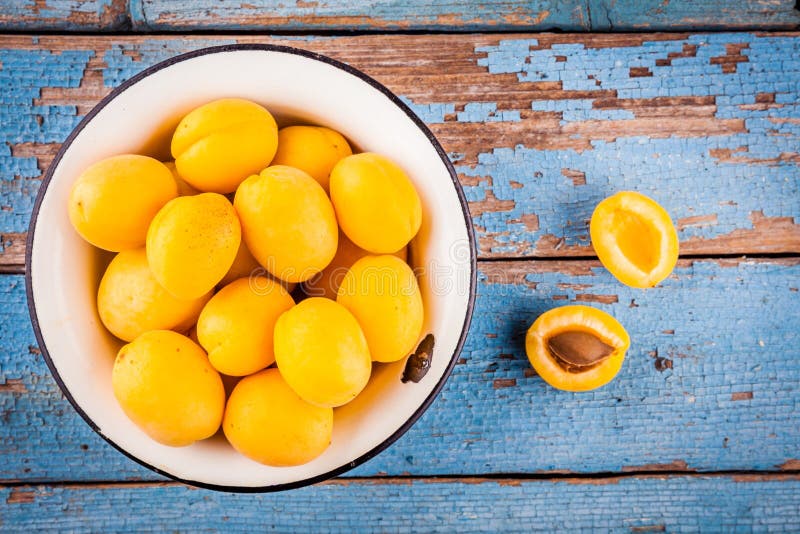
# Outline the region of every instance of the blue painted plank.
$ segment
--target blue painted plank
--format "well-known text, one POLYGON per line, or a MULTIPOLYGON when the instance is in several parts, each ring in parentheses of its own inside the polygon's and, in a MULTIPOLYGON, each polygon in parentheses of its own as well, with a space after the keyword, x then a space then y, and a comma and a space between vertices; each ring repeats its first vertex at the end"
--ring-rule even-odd
MULTIPOLYGON (((432 128, 455 163, 470 203, 482 257, 551 257, 592 254, 586 221, 599 200, 620 189, 635 189, 655 197, 677 221, 684 254, 800 252, 800 67, 800 36, 733 33, 691 35, 547 35, 506 37, 493 35, 373 36, 269 40, 330 54, 368 72, 397 92, 432 128)), ((179 53, 214 44, 264 41, 262 37, 48 38, 9 37, 0 42, 0 86, 14 89, 0 94, 0 232, 5 246, 0 263, 22 264, 22 241, 42 170, 70 130, 97 99, 145 67, 179 53)))
POLYGON ((772 28, 797 29, 800 25, 800 11, 792 0, 756 0, 734 1, 706 0, 664 0, 657 2, 643 2, 635 0, 587 0, 590 14, 590 26, 592 31, 670 31, 693 30, 767 29, 772 28))
POLYGON ((0 3, 0 31, 116 31, 128 29, 130 25, 127 0, 6 0, 0 3))
POLYGON ((302 532, 524 532, 535 531, 696 532, 797 531, 800 527, 800 480, 796 477, 765 479, 750 476, 730 477, 656 477, 601 480, 572 479, 563 481, 475 480, 446 480, 342 481, 276 494, 240 495, 194 490, 178 485, 88 486, 0 488, 0 512, 5 530, 24 532, 33 530, 88 531, 255 531, 302 532))
POLYGON ((566 31, 585 31, 589 29, 589 15, 586 4, 580 0, 561 1, 545 0, 489 0, 477 2, 463 2, 456 0, 437 0, 402 2, 387 0, 370 1, 326 0, 311 2, 283 3, 272 0, 256 0, 246 3, 228 0, 132 0, 132 22, 135 28, 150 31, 201 30, 290 30, 294 31, 367 30, 443 30, 454 31, 509 30, 544 31, 555 29, 566 31))
MULTIPOLYGON (((482 262, 477 304, 469 339, 450 379, 430 410, 394 445, 350 475, 428 475, 655 470, 759 470, 798 469, 800 434, 800 259, 749 261, 684 261, 662 287, 644 291, 623 287, 595 262, 482 262), (564 393, 548 387, 533 372, 524 353, 524 332, 538 315, 551 307, 578 302, 597 306, 613 314, 628 329, 633 343, 620 374, 611 384, 592 393, 564 393)), ((159 479, 109 447, 86 426, 63 399, 37 352, 24 307, 23 279, 18 275, 0 277, 0 385, 0 465, 0 481, 159 479)))

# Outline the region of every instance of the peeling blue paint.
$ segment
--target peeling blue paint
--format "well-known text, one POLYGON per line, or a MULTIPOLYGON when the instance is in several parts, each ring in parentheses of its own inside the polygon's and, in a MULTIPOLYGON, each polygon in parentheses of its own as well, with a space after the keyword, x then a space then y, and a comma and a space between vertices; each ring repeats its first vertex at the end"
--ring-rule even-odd
MULTIPOLYGON (((800 432, 800 412, 797 408, 800 362, 795 353, 800 340, 800 292, 794 291, 800 279, 800 265, 769 261, 720 264, 698 261, 680 267, 658 288, 641 290, 623 287, 602 267, 587 268, 585 262, 563 263, 581 272, 549 271, 539 263, 481 264, 475 314, 461 361, 434 404, 399 442, 349 474, 430 475, 534 472, 557 469, 578 472, 601 472, 678 460, 697 470, 744 470, 771 469, 796 455, 800 432), (550 308, 588 299, 617 300, 608 304, 588 302, 614 315, 629 331, 633 343, 618 378, 602 389, 584 393, 557 392, 532 374, 524 350, 524 333, 538 315, 550 308), (672 362, 672 368, 656 368, 655 354, 672 362), (513 387, 494 388, 497 379, 515 382, 513 387), (733 393, 752 392, 750 400, 734 400, 733 393), (506 273, 501 284, 496 277, 500 271, 506 273)), ((0 443, 13 445, 0 449, 0 479, 32 480, 161 479, 105 445, 76 415, 56 389, 41 358, 26 349, 35 344, 27 319, 22 276, 0 277, 0 328, 7 333, 0 341, 0 381, 18 378, 35 393, 23 395, 0 392, 0 413, 8 412, 12 423, 0 425, 0 443), (79 445, 89 444, 91 462, 79 445), (19 466, 25 465, 32 471, 21 474, 19 466)))

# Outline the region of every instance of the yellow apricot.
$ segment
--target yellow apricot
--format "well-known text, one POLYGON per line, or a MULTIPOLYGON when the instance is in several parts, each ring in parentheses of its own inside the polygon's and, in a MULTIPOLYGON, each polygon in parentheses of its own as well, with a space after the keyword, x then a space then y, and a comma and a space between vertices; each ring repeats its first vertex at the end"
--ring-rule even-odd
POLYGON ((277 369, 266 369, 256 374, 243 378, 235 387, 227 403, 223 423, 223 430, 227 439, 236 450, 248 458, 263 464, 279 467, 302 465, 321 455, 331 442, 334 411, 330 408, 315 406, 303 400, 288 386, 277 369))
POLYGON ((221 423, 225 404, 225 393, 220 375, 211 365, 202 349, 187 337, 169 330, 156 330, 144 333, 120 349, 113 366, 112 381, 114 395, 125 413, 137 426, 153 439, 162 444, 172 446, 184 446, 209 437, 216 433, 221 423))
POLYGON ((178 197, 165 205, 152 221, 147 236, 146 250, 148 262, 155 278, 164 288, 177 297, 187 299, 196 298, 210 291, 225 275, 234 261, 241 239, 241 230, 239 220, 233 207, 225 197, 216 193, 204 193, 194 196, 178 197))
POLYGON ((303 282, 326 267, 334 256, 337 248, 338 230, 333 206, 321 186, 305 172, 288 166, 272 166, 244 181, 237 190, 234 201, 234 205, 242 223, 243 238, 254 257, 275 277, 288 282, 303 282))
POLYGON ((354 263, 345 276, 338 290, 337 302, 341 304, 355 316, 364 332, 372 359, 381 362, 392 362, 406 357, 414 348, 419 338, 422 328, 424 316, 422 299, 415 275, 409 266, 397 257, 389 255, 365 256, 354 263))
POLYGON ((88 167, 78 178, 72 188, 68 204, 69 218, 74 228, 86 241, 99 248, 116 252, 140 247, 144 245, 149 224, 158 211, 169 201, 178 195, 177 187, 168 168, 153 158, 131 154, 106 158, 88 167))
POLYGON ((181 299, 172 295, 157 282, 148 265, 145 248, 119 252, 108 266, 100 282, 97 299, 98 310, 101 321, 112 334, 125 341, 131 341, 148 330, 172 330, 185 333, 196 321, 201 311, 212 295, 211 291, 195 299, 181 299))
POLYGON ((282 376, 293 390, 303 399, 318 406, 333 407, 343 405, 355 398, 368 382, 371 372, 371 360, 367 343, 362 330, 354 316, 343 306, 329 299, 316 297, 304 300, 280 316, 275 326, 274 339, 275 358, 282 376))
POLYGON ((339 133, 329 128, 318 126, 290 126, 278 130, 278 149, 270 165, 287 165, 303 170, 316 180, 328 191, 329 176, 332 169, 339 160, 352 154, 352 150, 346 139, 339 133))
POLYGON ((171 149, 179 175, 197 190, 221 193, 232 193, 244 179, 268 166, 276 151, 278 139, 276 122, 271 114, 263 107, 251 101, 235 98, 227 98, 207 103, 193 110, 181 120, 172 138, 171 149))
POLYGON ((273 339, 273 330, 278 317, 294 305, 294 301, 282 285, 262 275, 250 278, 241 278, 227 285, 214 295, 201 312, 197 325, 197 335, 200 343, 207 352, 211 363, 219 372, 233 376, 245 376, 265 368, 274 362, 273 339))
POLYGON ((417 233, 421 225, 422 213, 421 200, 413 184, 407 175, 396 163, 381 155, 372 153, 362 153, 342 158, 330 174, 330 196, 336 211, 338 222, 344 233, 358 246, 373 253, 388 254, 395 252, 406 246, 417 233))
POLYGON ((198 194, 202 192, 193 187, 178 174, 174 161, 163 162, 164 164, 171 172, 178 189, 178 196, 189 196, 198 194))
POLYGON ((598 309, 583 305, 570 305, 549 310, 538 317, 526 334, 526 353, 537 374, 550 385, 558 389, 568 391, 586 391, 598 388, 610 382, 619 372, 630 344, 630 338, 623 326, 610 315, 598 309))
MULTIPOLYGON (((351 266, 359 259, 371 253, 355 245, 340 229, 338 239, 338 246, 336 254, 330 264, 322 271, 303 283, 303 290, 306 295, 311 296, 325 297, 335 300, 342 280, 351 266)), ((392 254, 405 262, 407 258, 407 246, 392 254)))
POLYGON ((665 279, 672 271, 677 263, 679 244, 676 230, 667 211, 651 198, 637 192, 623 191, 604 199, 594 210, 590 223, 590 233, 593 246, 602 264, 621 282, 632 287, 643 288, 653 287, 665 279))

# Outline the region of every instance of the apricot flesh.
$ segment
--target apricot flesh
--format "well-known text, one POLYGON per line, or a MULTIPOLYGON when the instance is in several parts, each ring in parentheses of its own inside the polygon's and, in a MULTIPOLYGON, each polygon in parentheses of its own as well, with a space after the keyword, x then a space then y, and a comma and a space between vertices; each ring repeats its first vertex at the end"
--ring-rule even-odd
POLYGON ((531 364, 542 379, 555 388, 567 391, 587 391, 603 386, 612 380, 620 370, 630 343, 630 338, 622 325, 609 314, 598 309, 582 305, 570 305, 549 310, 538 317, 528 330, 526 337, 526 352, 531 364))

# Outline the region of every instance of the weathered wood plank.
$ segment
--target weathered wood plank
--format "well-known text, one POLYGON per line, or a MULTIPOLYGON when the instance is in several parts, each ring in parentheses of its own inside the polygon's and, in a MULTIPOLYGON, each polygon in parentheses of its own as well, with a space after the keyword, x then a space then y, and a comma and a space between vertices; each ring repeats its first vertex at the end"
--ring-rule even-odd
MULTIPOLYGON (((428 475, 655 470, 757 470, 798 469, 800 434, 800 361, 797 348, 800 331, 800 259, 749 261, 683 261, 662 287, 644 291, 623 287, 595 262, 485 262, 480 265, 478 296, 471 333, 454 373, 431 409, 393 446, 350 474, 428 475), (583 302, 610 311, 629 330, 633 343, 620 375, 604 389, 580 394, 559 392, 545 385, 533 372, 524 353, 524 333, 533 320, 546 309, 574 302, 583 302)), ((28 323, 22 277, 2 275, 0 282, 0 415, 0 479, 21 481, 159 479, 112 449, 89 429, 66 403, 44 366, 28 323)))
POLYGON ((19 263, 21 242, 41 175, 63 139, 93 104, 113 87, 153 63, 179 53, 209 45, 233 42, 276 42, 323 52, 365 70, 403 97, 431 127, 450 154, 466 190, 478 236, 481 257, 555 257, 592 255, 586 224, 593 208, 604 196, 621 189, 636 189, 657 198, 677 220, 683 254, 800 252, 800 35, 740 34, 697 35, 468 35, 362 36, 292 40, 257 37, 108 38, 0 37, 0 84, 16 89, 0 94, 0 207, 0 230, 8 247, 0 256, 0 264, 19 263))
POLYGON ((132 29, 139 31, 234 30, 263 31, 391 31, 402 30, 457 31, 638 31, 675 31, 721 29, 788 30, 800 27, 800 15, 793 0, 739 0, 724 2, 717 0, 675 0, 644 5, 632 0, 571 0, 567 2, 552 0, 492 0, 477 2, 459 2, 455 0, 414 1, 410 2, 329 0, 287 3, 270 0, 127 0, 17 0, 0 4, 0 30, 117 31, 132 29))
POLYGON ((152 531, 207 531, 350 532, 486 532, 574 531, 595 530, 620 532, 749 531, 794 531, 800 528, 800 479, 794 476, 773 477, 731 476, 631 477, 599 480, 583 479, 522 481, 518 480, 341 480, 279 494, 236 495, 193 489, 178 485, 27 486, 0 489, 0 508, 4 528, 22 532, 31 530, 152 531))
POLYGON ((130 23, 127 0, 6 0, 0 3, 0 31, 45 31, 49 30, 64 31, 117 31, 129 29, 130 23))
MULTIPOLYGON (((589 13, 586 3, 581 0, 560 1, 548 0, 492 0, 477 2, 461 2, 457 0, 444 0, 397 2, 388 0, 370 1, 326 0, 309 2, 283 3, 272 0, 254 0, 246 3, 228 0, 133 0, 132 21, 134 28, 147 31, 201 30, 255 30, 262 31, 289 30, 293 31, 370 30, 390 31, 395 30, 473 31, 490 30, 544 31, 556 29, 564 31, 589 31, 589 13)), ((783 29, 791 26, 782 24, 783 29)))
POLYGON ((795 29, 800 26, 800 12, 792 0, 755 0, 728 2, 713 0, 666 0, 658 2, 643 2, 635 0, 588 0, 590 16, 590 26, 592 31, 645 31, 714 29, 718 30, 741 29, 757 29, 776 28, 795 29))

